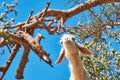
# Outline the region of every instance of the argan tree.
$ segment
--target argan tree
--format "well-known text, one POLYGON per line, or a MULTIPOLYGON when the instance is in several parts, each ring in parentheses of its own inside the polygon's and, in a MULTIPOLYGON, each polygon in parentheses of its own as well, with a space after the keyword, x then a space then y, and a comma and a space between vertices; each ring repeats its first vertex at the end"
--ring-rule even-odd
POLYGON ((30 52, 30 50, 33 50, 37 56, 52 67, 52 62, 47 52, 42 46, 40 42, 43 37, 44 39, 44 36, 40 34, 37 34, 35 38, 33 38, 33 34, 34 34, 36 29, 46 30, 50 35, 54 35, 55 33, 60 34, 66 32, 71 33, 69 34, 74 34, 80 37, 79 43, 80 42, 81 42, 87 47, 92 50, 94 54, 91 58, 87 57, 85 58, 81 57, 84 61, 86 63, 84 63, 88 70, 91 76, 91 79, 96 80, 101 80, 106 79, 104 80, 110 79, 115 80, 120 78, 120 72, 113 72, 115 68, 117 71, 120 69, 119 64, 120 60, 120 56, 119 49, 114 49, 114 44, 118 42, 117 46, 120 46, 120 32, 120 27, 119 29, 120 21, 120 8, 119 10, 120 5, 120 3, 119 5, 120 0, 81 0, 83 1, 79 2, 76 0, 68 0, 68 4, 70 2, 74 2, 74 4, 79 4, 74 7, 70 9, 66 10, 63 10, 49 9, 49 6, 51 2, 47 2, 46 8, 34 15, 32 15, 33 11, 28 15, 28 19, 24 22, 19 22, 15 25, 11 25, 11 22, 14 22, 14 18, 10 19, 12 20, 6 20, 7 16, 10 12, 14 12, 16 16, 17 15, 17 11, 13 8, 18 4, 16 0, 14 3, 10 4, 3 3, 2 5, 8 9, 0 15, 0 20, 1 24, 0 29, 0 47, 7 46, 8 50, 9 50, 10 54, 8 59, 4 65, 0 67, 0 72, 2 72, 2 75, 0 75, 0 80, 2 80, 7 71, 20 48, 22 46, 24 47, 24 51, 16 73, 16 79, 22 79, 24 78, 23 73, 26 65, 28 61, 28 56, 30 52), (65 25, 67 20, 72 17, 83 12, 87 10, 89 14, 90 15, 82 16, 88 20, 89 21, 84 21, 83 17, 76 26, 77 27, 68 25, 70 24, 65 25), (100 11, 96 12, 95 8, 93 8, 97 6, 100 6, 96 8, 101 10, 100 11), (113 39, 113 42, 109 41, 113 39))
MULTIPOLYGON (((88 48, 91 49, 94 54, 93 56, 84 58, 86 57, 85 56, 81 57, 83 60, 84 65, 87 67, 89 72, 91 76, 90 76, 92 80, 119 80, 120 78, 120 64, 119 66, 120 58, 120 26, 119 28, 120 22, 119 24, 120 16, 119 17, 120 12, 119 11, 120 3, 111 3, 107 4, 104 4, 98 7, 92 8, 87 11, 87 15, 86 15, 79 19, 78 26, 71 27, 74 33, 72 34, 75 34, 79 36, 80 37, 79 42, 81 43, 88 48), (87 21, 83 21, 86 20, 87 18, 87 21)), ((79 4, 79 2, 76 2, 72 1, 76 4, 79 4)))

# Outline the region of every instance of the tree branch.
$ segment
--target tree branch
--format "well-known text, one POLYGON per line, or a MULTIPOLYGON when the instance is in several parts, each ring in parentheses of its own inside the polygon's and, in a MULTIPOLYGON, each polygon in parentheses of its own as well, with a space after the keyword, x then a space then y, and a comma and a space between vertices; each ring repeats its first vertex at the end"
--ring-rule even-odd
MULTIPOLYGON (((55 19, 51 19, 53 20, 49 22, 51 23, 48 23, 48 28, 41 27, 47 30, 47 31, 51 31, 49 30, 48 29, 53 26, 51 25, 55 22, 56 22, 60 21, 61 25, 62 26, 68 18, 72 17, 73 16, 86 10, 90 10, 89 9, 102 4, 105 4, 113 2, 120 2, 120 0, 89 0, 84 3, 81 3, 81 4, 73 8, 66 10, 62 10, 48 9, 49 5, 43 10, 37 14, 31 17, 31 23, 27 24, 25 24, 25 22, 18 24, 15 25, 10 27, 5 27, 3 28, 8 28, 6 29, 11 28, 19 27, 26 28, 34 28, 34 26, 38 26, 38 24, 42 24, 47 20, 44 18, 51 16, 55 16, 55 19), (38 20, 36 20, 37 17, 38 20)), ((60 24, 57 25, 59 26, 57 32, 59 32, 59 28, 60 26, 59 27, 60 24)), ((55 31, 56 33, 56 30, 55 31)))
POLYGON ((11 64, 17 53, 20 47, 20 45, 16 44, 13 48, 13 50, 10 55, 6 63, 3 67, 0 67, 0 72, 2 72, 2 75, 0 76, 0 80, 2 80, 2 79, 6 73, 11 64))
POLYGON ((109 3, 116 2, 120 2, 120 0, 88 0, 88 1, 77 6, 66 11, 71 14, 69 16, 71 17, 77 14, 86 10, 88 10, 96 6, 109 3))
POLYGON ((2 47, 7 44, 8 44, 4 38, 1 38, 0 43, 0 47, 2 47))
POLYGON ((28 45, 29 43, 30 48, 43 60, 50 65, 52 64, 52 63, 48 55, 42 47, 38 42, 38 38, 34 39, 33 40, 32 36, 27 33, 23 32, 24 31, 19 31, 19 33, 23 39, 27 42, 28 45))
POLYGON ((23 79, 23 77, 24 79, 23 72, 25 68, 25 66, 28 61, 28 57, 30 50, 29 46, 27 45, 25 46, 24 47, 24 52, 21 59, 19 66, 17 70, 16 77, 16 79, 23 79))

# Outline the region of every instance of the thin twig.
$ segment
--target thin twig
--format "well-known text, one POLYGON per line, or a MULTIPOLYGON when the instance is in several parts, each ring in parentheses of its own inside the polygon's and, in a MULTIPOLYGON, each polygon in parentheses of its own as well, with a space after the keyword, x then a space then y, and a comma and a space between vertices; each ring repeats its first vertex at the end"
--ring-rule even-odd
POLYGON ((31 11, 26 23, 29 23, 29 21, 31 18, 34 11, 33 10, 31 11))
POLYGON ((11 50, 8 44, 6 45, 9 51, 10 54, 11 52, 11 50))

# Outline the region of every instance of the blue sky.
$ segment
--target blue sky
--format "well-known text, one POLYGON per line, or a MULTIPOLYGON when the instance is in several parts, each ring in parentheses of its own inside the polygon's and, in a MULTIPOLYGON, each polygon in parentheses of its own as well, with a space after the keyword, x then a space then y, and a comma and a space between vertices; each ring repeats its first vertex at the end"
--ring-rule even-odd
MULTIPOLYGON (((68 80, 70 75, 70 74, 68 66, 68 61, 66 60, 61 63, 62 64, 57 65, 55 64, 55 60, 58 58, 61 47, 59 43, 60 38, 62 34, 60 35, 54 34, 56 35, 50 35, 44 30, 37 30, 35 34, 38 32, 42 34, 45 38, 45 39, 41 41, 41 43, 44 48, 50 54, 51 60, 52 58, 54 68, 52 68, 44 62, 40 60, 36 54, 32 51, 30 52, 29 57, 29 62, 28 62, 24 72, 24 80, 68 80)), ((31 10, 34 10, 34 14, 37 14, 38 12, 46 7, 46 2, 49 0, 19 0, 19 4, 16 8, 18 11, 18 15, 16 16, 15 17, 13 13, 9 16, 10 18, 14 16, 15 20, 15 23, 22 22, 26 21, 28 17, 31 10)), ((23 48, 21 47, 11 66, 6 74, 4 78, 4 80, 15 80, 16 71, 18 67, 20 60, 21 57, 23 52, 23 48)), ((72 6, 63 6, 67 3, 63 0, 53 0, 50 6, 50 8, 56 9, 60 9, 60 10, 64 9, 68 9, 72 6)), ((70 25, 77 25, 78 20, 78 16, 80 16, 81 15, 77 15, 67 21, 66 23, 70 25)), ((6 49, 5 54, 5 55, 0 56, 0 66, 4 65, 5 62, 9 55, 9 53, 6 49)), ((0 0, 0 3, 5 2, 11 3, 14 0, 0 0)))
MULTIPOLYGON (((56 35, 49 35, 47 31, 38 29, 34 35, 35 37, 37 33, 43 34, 42 35, 46 38, 42 40, 41 43, 44 49, 49 53, 50 53, 50 57, 52 60, 54 68, 52 68, 47 64, 39 59, 39 57, 32 51, 30 52, 29 57, 29 62, 28 62, 24 71, 24 79, 22 80, 69 80, 70 72, 68 66, 68 61, 66 60, 61 63, 62 64, 56 65, 55 62, 57 58, 58 58, 61 47, 59 43, 60 37, 64 34, 59 35, 55 34, 56 35)), ((16 16, 14 16, 14 13, 10 13, 9 17, 7 18, 10 18, 14 17, 15 19, 15 23, 13 24, 17 24, 18 22, 22 22, 26 21, 32 9, 33 11, 34 9, 34 15, 38 13, 38 12, 46 7, 46 2, 49 0, 19 0, 19 3, 17 7, 16 8, 18 11, 18 15, 16 16)), ((17 80, 15 79, 16 71, 17 70, 23 51, 23 47, 21 47, 14 60, 8 71, 5 76, 3 80, 17 80)), ((50 8, 55 9, 63 10, 70 9, 71 7, 71 5, 65 6, 67 0, 52 0, 52 2, 50 6, 50 8)), ((74 16, 68 20, 67 20, 66 24, 71 25, 77 25, 78 23, 79 17, 84 15, 84 13, 77 14, 79 15, 74 16)), ((8 59, 9 54, 8 50, 5 50, 5 55, 0 56, 0 66, 4 65, 4 62, 5 64, 7 57, 8 59)), ((10 3, 15 0, 0 0, 0 3, 4 2, 9 3, 10 3)), ((120 47, 116 47, 119 45, 115 45, 114 47, 119 50, 120 47)), ((6 47, 4 47, 0 49, 6 49, 6 47)), ((97 10, 96 10, 96 11, 100 12, 97 10)), ((84 20, 87 21, 87 20, 88 19, 84 20)))

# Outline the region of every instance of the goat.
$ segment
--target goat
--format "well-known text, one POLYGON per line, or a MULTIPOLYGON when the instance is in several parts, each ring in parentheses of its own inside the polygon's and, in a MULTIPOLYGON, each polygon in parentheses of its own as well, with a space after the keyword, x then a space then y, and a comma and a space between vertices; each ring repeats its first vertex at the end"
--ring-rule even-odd
POLYGON ((61 38, 60 42, 62 46, 62 48, 60 52, 60 54, 57 60, 56 59, 56 64, 59 64, 63 59, 67 58, 69 62, 69 66, 71 75, 69 80, 90 80, 89 75, 85 68, 84 67, 80 58, 80 53, 79 55, 80 52, 87 55, 91 55, 92 54, 91 51, 90 51, 84 47, 82 46, 78 43, 76 43, 75 38, 74 36, 68 34, 64 34, 61 38))

